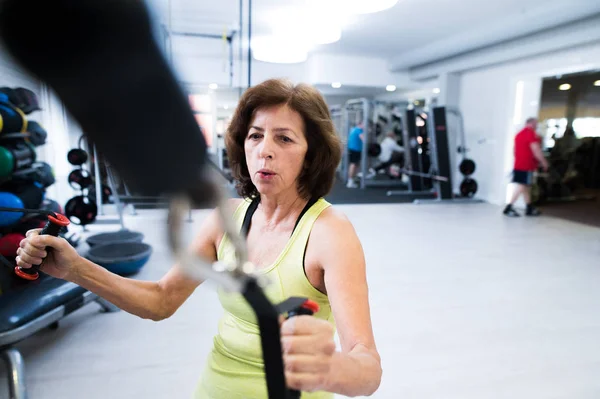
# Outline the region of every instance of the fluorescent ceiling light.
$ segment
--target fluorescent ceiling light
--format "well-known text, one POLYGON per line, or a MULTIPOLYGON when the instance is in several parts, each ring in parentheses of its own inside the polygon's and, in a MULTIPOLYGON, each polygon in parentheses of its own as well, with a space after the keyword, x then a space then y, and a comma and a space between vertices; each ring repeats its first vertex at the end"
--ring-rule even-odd
POLYGON ((391 92, 395 91, 396 90, 396 86, 394 85, 387 85, 386 87, 386 91, 391 92))
POLYGON ((434 94, 438 94, 442 91, 438 88, 434 88, 433 91, 434 94))
POLYGON ((342 84, 339 82, 334 82, 331 84, 332 88, 341 88, 342 84))
POLYGON ((356 14, 368 14, 383 11, 391 8, 397 4, 399 0, 319 0, 319 4, 326 7, 329 6, 328 9, 334 9, 341 13, 356 14))
POLYGON ((209 89, 216 90, 218 87, 219 86, 215 83, 211 83, 208 85, 209 89))
POLYGON ((600 86, 600 80, 596 80, 594 83, 594 86, 600 86))
POLYGON ((306 61, 308 55, 309 45, 301 41, 279 36, 263 36, 252 39, 252 54, 255 59, 260 61, 274 63, 300 63, 306 61))
POLYGON ((564 91, 570 90, 571 89, 571 85, 567 83, 563 84, 562 83, 559 87, 559 90, 564 91))

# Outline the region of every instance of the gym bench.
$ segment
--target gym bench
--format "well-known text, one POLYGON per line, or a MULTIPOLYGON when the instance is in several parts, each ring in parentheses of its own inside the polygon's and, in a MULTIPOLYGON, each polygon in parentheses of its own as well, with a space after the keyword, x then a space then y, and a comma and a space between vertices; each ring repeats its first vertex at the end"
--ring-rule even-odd
POLYGON ((25 381, 25 370, 23 358, 19 351, 13 345, 46 328, 57 328, 59 321, 71 313, 92 302, 98 303, 104 312, 112 312, 120 310, 105 300, 75 284, 43 275, 35 282, 17 282, 6 292, 0 294, 0 354, 7 368, 10 399, 27 399, 27 391, 25 381))

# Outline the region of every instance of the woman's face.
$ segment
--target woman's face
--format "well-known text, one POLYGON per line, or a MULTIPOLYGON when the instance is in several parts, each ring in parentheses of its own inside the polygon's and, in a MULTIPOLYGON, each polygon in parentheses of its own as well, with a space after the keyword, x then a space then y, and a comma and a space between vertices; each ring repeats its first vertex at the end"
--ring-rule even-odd
POLYGON ((281 105, 257 110, 254 117, 251 121, 245 141, 245 152, 247 165, 251 180, 261 195, 276 195, 291 190, 297 192, 297 180, 302 170, 307 150, 307 141, 305 137, 303 119, 297 112, 285 105, 281 105))

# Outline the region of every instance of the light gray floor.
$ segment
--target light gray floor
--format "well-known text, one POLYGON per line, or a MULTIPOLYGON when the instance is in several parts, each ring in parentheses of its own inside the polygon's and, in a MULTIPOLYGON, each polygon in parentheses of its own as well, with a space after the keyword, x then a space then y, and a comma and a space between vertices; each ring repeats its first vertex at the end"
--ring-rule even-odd
MULTIPOLYGON (((600 230, 548 217, 512 219, 501 217, 499 208, 487 204, 465 205, 405 205, 338 206, 351 218, 362 240, 367 258, 373 321, 384 370, 383 383, 374 398, 431 399, 591 399, 600 397, 600 230)), ((68 317, 57 331, 46 331, 20 344, 26 361, 31 399, 54 398, 68 399, 125 398, 190 398, 210 345, 221 310, 212 287, 208 285, 200 288, 172 319, 158 323, 138 319, 125 313, 100 314, 95 303, 68 317)), ((143 211, 134 217, 127 217, 128 228, 144 232, 155 250, 151 260, 139 278, 158 279, 172 263, 164 242, 164 214, 154 211, 143 211)), ((207 214, 199 210, 193 214, 196 226, 207 214)), ((0 399, 8 394, 0 390, 0 399)))

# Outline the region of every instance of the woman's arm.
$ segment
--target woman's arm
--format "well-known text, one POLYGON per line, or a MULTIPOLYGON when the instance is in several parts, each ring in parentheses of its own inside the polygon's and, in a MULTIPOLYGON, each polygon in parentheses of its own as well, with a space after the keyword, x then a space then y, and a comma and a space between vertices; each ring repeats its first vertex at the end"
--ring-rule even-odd
MULTIPOLYGON (((157 282, 135 280, 116 275, 86 259, 80 257, 78 262, 74 265, 67 279, 104 298, 126 312, 133 314, 145 319, 159 321, 172 316, 201 283, 190 279, 175 265, 166 275, 157 282)), ((216 243, 222 234, 218 213, 214 210, 204 222, 193 243, 191 249, 199 256, 213 263, 216 259, 216 243)))
POLYGON ((350 221, 341 213, 329 208, 319 217, 311 233, 311 239, 314 250, 324 271, 324 281, 339 335, 342 351, 334 353, 331 361, 329 375, 326 382, 328 391, 348 396, 371 396, 379 387, 382 375, 381 360, 376 347, 372 328, 366 274, 366 268, 363 250, 357 235, 350 221))

